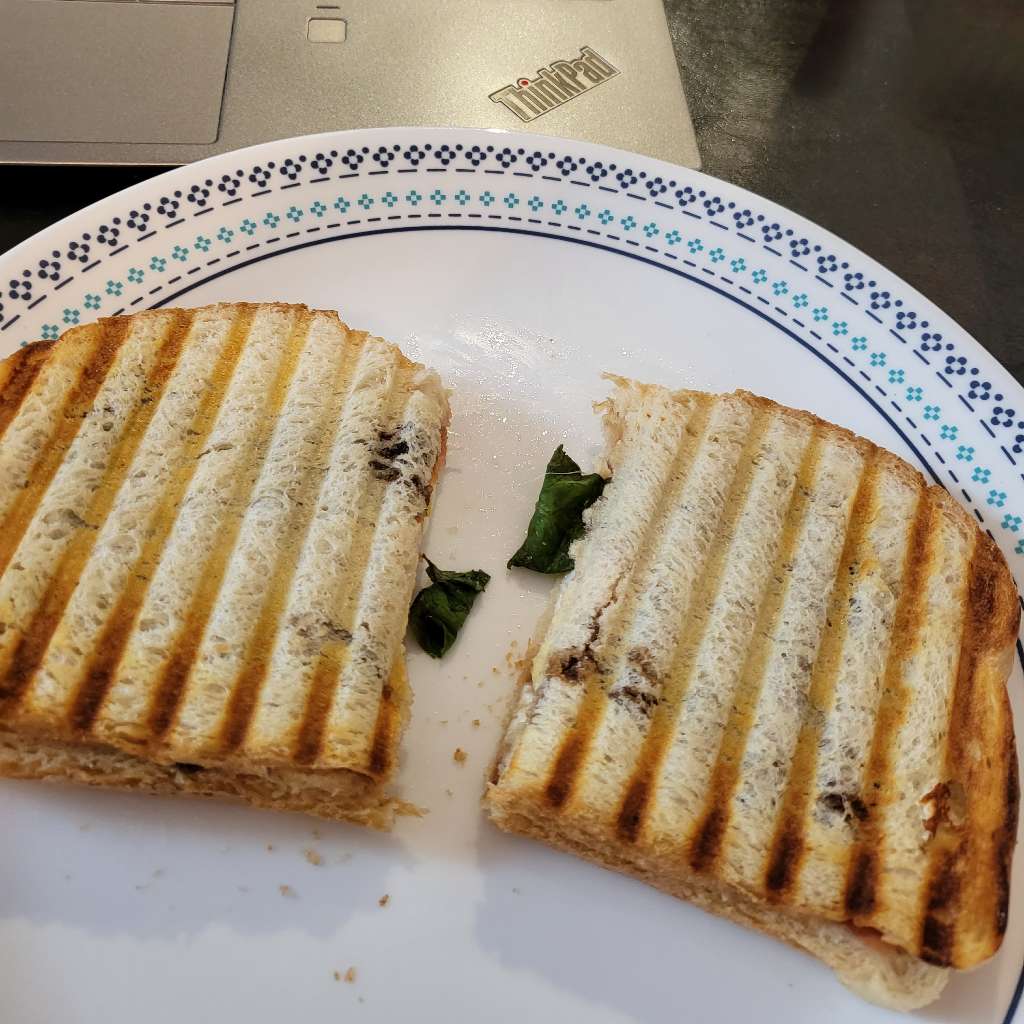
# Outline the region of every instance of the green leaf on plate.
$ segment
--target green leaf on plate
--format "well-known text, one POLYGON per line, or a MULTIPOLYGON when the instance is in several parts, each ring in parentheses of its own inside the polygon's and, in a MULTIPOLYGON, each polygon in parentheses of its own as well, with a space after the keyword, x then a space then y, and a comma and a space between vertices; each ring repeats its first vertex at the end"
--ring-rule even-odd
POLYGON ((600 474, 581 475, 580 467, 568 456, 560 444, 547 465, 541 490, 523 544, 507 563, 509 568, 517 566, 548 574, 565 573, 573 568, 574 563, 568 552, 571 542, 584 533, 583 512, 600 497, 606 482, 600 474))
POLYGON ((454 643, 479 593, 483 592, 490 580, 489 574, 480 570, 460 572, 440 570, 427 558, 427 574, 432 583, 415 596, 410 611, 410 627, 419 644, 426 653, 436 658, 442 657, 454 643))

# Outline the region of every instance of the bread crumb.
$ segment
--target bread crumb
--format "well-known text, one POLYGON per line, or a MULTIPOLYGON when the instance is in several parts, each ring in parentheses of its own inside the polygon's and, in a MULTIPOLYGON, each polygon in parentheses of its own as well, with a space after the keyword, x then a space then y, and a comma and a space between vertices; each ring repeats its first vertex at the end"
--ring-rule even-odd
POLYGON ((474 728, 479 728, 481 723, 480 724, 480 719, 476 718, 478 719, 473 719, 471 723, 474 728))
POLYGON ((445 792, 448 797, 453 797, 453 791, 449 788, 445 788, 445 792))
POLYGON ((467 760, 467 755, 465 751, 457 747, 453 754, 453 760, 457 763, 463 763, 467 760))
POLYGON ((341 973, 337 970, 332 971, 333 977, 336 982, 341 981, 341 973))
POLYGON ((445 719, 444 720, 440 720, 439 723, 441 725, 447 725, 449 720, 445 719))
POLYGON ((356 970, 354 966, 350 966, 345 972, 344 977, 345 982, 350 983, 354 983, 356 979, 356 970))
POLYGON ((385 894, 378 899, 378 905, 383 908, 389 903, 390 899, 390 894, 385 894))
POLYGON ((498 666, 492 666, 492 674, 496 675, 500 675, 500 670, 498 666))
POLYGON ((318 866, 322 865, 322 856, 315 850, 311 848, 305 850, 304 857, 311 865, 318 866))
POLYGON ((508 651, 505 653, 505 662, 508 669, 513 670, 521 668, 523 664, 523 660, 519 655, 517 650, 518 646, 517 641, 513 640, 508 651))
POLYGON ((279 889, 280 893, 283 897, 290 898, 295 896, 295 891, 289 884, 280 884, 279 889))

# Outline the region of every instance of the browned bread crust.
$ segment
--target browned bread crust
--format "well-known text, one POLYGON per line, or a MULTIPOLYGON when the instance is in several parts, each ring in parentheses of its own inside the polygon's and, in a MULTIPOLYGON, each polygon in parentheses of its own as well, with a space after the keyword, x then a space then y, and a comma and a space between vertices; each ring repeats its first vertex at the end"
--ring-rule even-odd
POLYGON ((191 763, 157 764, 109 747, 82 745, 34 739, 0 730, 0 776, 15 779, 77 784, 160 795, 183 795, 235 799, 265 809, 300 812, 328 820, 348 821, 386 831, 392 827, 396 813, 418 815, 421 811, 392 797, 385 787, 367 776, 342 769, 335 772, 306 771, 302 769, 237 769, 205 768, 191 763))

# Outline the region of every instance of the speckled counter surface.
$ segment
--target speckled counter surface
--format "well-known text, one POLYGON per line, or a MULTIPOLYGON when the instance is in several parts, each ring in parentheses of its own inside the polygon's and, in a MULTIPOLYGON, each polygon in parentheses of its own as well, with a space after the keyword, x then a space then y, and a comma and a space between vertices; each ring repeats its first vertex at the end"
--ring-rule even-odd
MULTIPOLYGON (((1020 118, 1024 107, 1024 4, 1011 0, 665 0, 706 171, 739 184, 795 210, 854 243, 938 303, 1024 382, 1024 289, 1018 283, 1024 236, 1024 145, 1020 118)), ((0 252, 83 205, 153 174, 156 169, 0 168, 0 252)))

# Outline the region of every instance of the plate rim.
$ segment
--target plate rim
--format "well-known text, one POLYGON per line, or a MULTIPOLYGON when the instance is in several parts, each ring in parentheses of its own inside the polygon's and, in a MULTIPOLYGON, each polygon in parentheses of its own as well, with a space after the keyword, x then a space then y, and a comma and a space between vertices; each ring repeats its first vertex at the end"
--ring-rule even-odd
POLYGON ((944 311, 941 306, 869 254, 829 228, 774 200, 701 169, 689 168, 654 157, 598 143, 505 128, 485 128, 454 126, 413 126, 392 125, 370 128, 340 129, 270 140, 206 157, 198 161, 169 168, 153 176, 102 197, 70 213, 38 231, 0 254, 0 266, 30 250, 52 232, 72 226, 117 200, 143 194, 160 182, 171 182, 190 173, 212 167, 236 157, 250 156, 279 147, 305 146, 332 139, 379 139, 392 137, 397 133, 429 137, 450 134, 474 136, 484 139, 521 139, 541 148, 556 146, 580 147, 612 160, 628 158, 683 176, 692 176, 718 187, 748 196, 770 209, 822 234, 862 260, 873 269, 899 283, 909 297, 933 309, 947 320, 971 346, 974 352, 1010 383, 1024 402, 1024 385, 956 319, 944 311))

